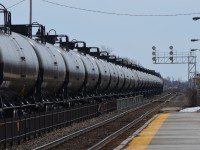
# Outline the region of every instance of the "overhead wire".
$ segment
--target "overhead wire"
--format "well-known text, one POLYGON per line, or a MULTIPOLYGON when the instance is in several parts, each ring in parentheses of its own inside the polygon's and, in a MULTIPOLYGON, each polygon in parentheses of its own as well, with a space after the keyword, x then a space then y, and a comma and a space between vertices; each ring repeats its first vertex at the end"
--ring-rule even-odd
POLYGON ((185 13, 169 14, 139 14, 123 13, 110 12, 106 11, 96 10, 83 8, 71 6, 69 5, 61 4, 47 0, 41 0, 41 1, 51 4, 59 6, 68 8, 78 10, 90 12, 94 13, 98 13, 110 15, 124 16, 135 17, 169 17, 184 16, 188 16, 193 15, 200 14, 200 12, 194 13, 185 13))
POLYGON ((20 4, 25 1, 27 0, 22 0, 6 8, 9 9, 20 4))

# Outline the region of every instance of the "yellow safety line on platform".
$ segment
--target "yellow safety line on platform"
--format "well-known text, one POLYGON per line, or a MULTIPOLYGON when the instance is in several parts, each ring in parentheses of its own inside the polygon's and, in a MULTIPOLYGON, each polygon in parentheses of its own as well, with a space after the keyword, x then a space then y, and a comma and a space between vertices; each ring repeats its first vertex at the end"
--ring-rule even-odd
POLYGON ((154 120, 144 129, 131 141, 125 149, 126 150, 142 150, 146 149, 152 140, 155 135, 161 127, 165 121, 169 116, 170 114, 168 113, 166 114, 161 114, 157 116, 155 120, 154 120))

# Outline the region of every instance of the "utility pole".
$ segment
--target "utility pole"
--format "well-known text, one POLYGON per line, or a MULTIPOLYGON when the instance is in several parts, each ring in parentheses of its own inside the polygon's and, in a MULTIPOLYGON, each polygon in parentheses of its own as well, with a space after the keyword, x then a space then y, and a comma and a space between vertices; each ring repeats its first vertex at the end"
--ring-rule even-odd
MULTIPOLYGON (((30 0, 30 19, 29 17, 30 21, 29 19, 29 25, 31 26, 32 22, 32 0, 30 0)), ((29 28, 29 34, 32 35, 32 27, 30 27, 29 28)))
POLYGON ((30 0, 30 20, 29 24, 32 24, 32 0, 30 0))

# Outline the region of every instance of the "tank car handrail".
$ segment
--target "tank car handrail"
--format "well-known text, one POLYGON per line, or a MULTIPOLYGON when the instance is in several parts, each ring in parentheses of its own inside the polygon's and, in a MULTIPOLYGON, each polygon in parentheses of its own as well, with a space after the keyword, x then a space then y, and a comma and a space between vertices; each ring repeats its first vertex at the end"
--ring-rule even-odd
POLYGON ((54 32, 56 36, 57 34, 55 29, 50 29, 48 33, 48 35, 50 35, 51 31, 55 31, 54 32))
POLYGON ((68 35, 64 34, 57 34, 56 30, 54 29, 50 29, 48 33, 44 36, 45 40, 45 42, 47 42, 54 45, 55 44, 59 44, 59 47, 64 48, 68 51, 70 49, 74 49, 75 47, 75 42, 73 42, 78 40, 75 40, 75 39, 70 42, 69 39, 68 35), (54 30, 54 34, 50 34, 52 30, 53 32, 54 30), (63 42, 63 38, 65 38, 64 40, 63 42), (58 39, 59 37, 59 41, 58 39))
POLYGON ((42 25, 37 22, 32 22, 31 26, 32 25, 42 25))
POLYGON ((89 49, 89 55, 99 58, 100 55, 100 51, 99 47, 88 47, 89 49), (91 49, 95 49, 96 51, 95 52, 91 52, 91 49))
POLYGON ((74 45, 74 49, 77 49, 79 52, 85 54, 83 55, 89 54, 90 50, 90 48, 86 46, 86 42, 82 41, 72 41, 72 42, 74 45), (84 45, 82 46, 77 45, 80 44, 79 43, 84 45))
POLYGON ((4 5, 0 4, 1 7, 4 7, 2 8, 0 8, 0 13, 3 13, 4 15, 4 24, 2 25, 0 25, 0 29, 3 29, 4 31, 4 33, 11 34, 11 28, 10 30, 11 26, 11 12, 8 11, 4 5))
POLYGON ((86 46, 86 42, 82 41, 74 41, 73 40, 74 44, 78 44, 76 46, 76 48, 82 48, 78 46, 80 45, 78 45, 79 43, 83 44, 83 46, 81 46, 85 48, 86 46))
POLYGON ((106 51, 100 51, 100 55, 99 58, 103 59, 107 61, 108 61, 109 55, 110 54, 106 51), (105 54, 106 54, 106 55, 105 56, 105 54))
POLYGON ((112 63, 116 64, 116 59, 118 58, 114 55, 109 55, 108 57, 108 61, 112 63))
POLYGON ((6 10, 7 11, 6 7, 4 5, 0 4, 0 6, 1 6, 5 9, 1 9, 0 7, 0 10, 6 10))
POLYGON ((33 39, 33 37, 37 37, 36 39, 37 41, 41 41, 41 43, 45 43, 45 26, 42 26, 44 25, 37 23, 39 22, 34 22, 31 24, 12 24, 11 27, 11 31, 14 32, 21 34, 30 38, 33 39), (32 28, 34 27, 38 27, 38 30, 36 34, 34 36, 32 33, 32 28))
POLYGON ((45 26, 42 26, 44 25, 37 23, 39 22, 34 22, 27 27, 30 27, 31 31, 29 32, 30 34, 29 36, 30 38, 37 37, 39 38, 35 40, 37 40, 43 42, 41 43, 45 43, 45 37, 44 39, 45 35, 45 26), (38 27, 38 30, 34 36, 32 33, 32 28, 34 27, 38 27))
POLYGON ((123 60, 122 58, 118 57, 116 61, 117 64, 121 66, 122 66, 123 60))
POLYGON ((128 60, 122 59, 122 64, 123 68, 125 65, 127 68, 128 63, 128 60))

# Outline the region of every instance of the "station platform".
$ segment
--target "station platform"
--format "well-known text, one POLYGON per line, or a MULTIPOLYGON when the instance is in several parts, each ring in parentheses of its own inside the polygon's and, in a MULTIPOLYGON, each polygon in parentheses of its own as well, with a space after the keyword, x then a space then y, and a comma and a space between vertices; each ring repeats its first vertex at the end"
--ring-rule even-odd
POLYGON ((173 113, 166 113, 160 114, 154 119, 143 129, 135 136, 134 134, 134 138, 128 143, 124 149, 127 150, 177 150, 195 150, 200 149, 200 113, 186 113, 177 112, 173 113))

